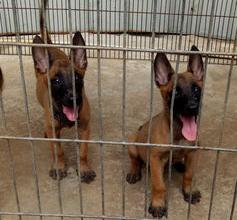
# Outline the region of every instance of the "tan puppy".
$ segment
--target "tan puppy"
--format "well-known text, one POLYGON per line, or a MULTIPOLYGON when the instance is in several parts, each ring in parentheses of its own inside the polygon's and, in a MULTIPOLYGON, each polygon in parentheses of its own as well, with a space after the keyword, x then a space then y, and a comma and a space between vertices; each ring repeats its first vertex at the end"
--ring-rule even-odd
MULTIPOLYGON (((36 92, 38 100, 44 110, 45 118, 45 133, 46 137, 51 138, 53 137, 53 130, 51 121, 51 117, 49 101, 49 95, 47 79, 47 71, 48 71, 51 83, 52 100, 53 104, 54 118, 56 137, 60 139, 60 132, 63 127, 72 127, 77 120, 80 139, 88 140, 90 136, 90 109, 88 100, 85 93, 84 84, 84 77, 87 66, 87 57, 85 49, 71 49, 71 53, 73 56, 73 68, 70 59, 64 52, 57 48, 32 47, 32 53, 37 81, 36 92), (76 92, 75 96, 76 102, 75 110, 73 103, 73 86, 72 82, 73 72, 75 73, 75 82, 76 92)), ((66 167, 63 153, 60 142, 54 143, 50 143, 52 162, 52 167, 50 171, 50 175, 53 179, 57 179, 57 173, 59 176, 59 180, 66 176, 66 167), (58 152, 57 159, 59 164, 56 166, 54 155, 54 144, 57 144, 58 152)), ((80 148, 80 168, 82 181, 89 183, 95 178, 96 174, 88 165, 87 159, 88 145, 87 143, 81 143, 80 148)), ((45 36, 43 28, 44 21, 43 12, 46 8, 41 8, 41 14, 40 21, 41 36, 35 36, 33 43, 43 44, 46 39, 48 43, 52 43, 47 31, 45 36)), ((73 45, 86 45, 80 32, 76 32, 73 38, 73 45)), ((46 6, 46 0, 43 5, 46 6)))
MULTIPOLYGON (((197 132, 197 128, 196 119, 197 119, 202 88, 204 71, 202 59, 200 55, 190 55, 187 71, 179 74, 178 75, 176 91, 174 102, 173 117, 173 130, 174 144, 183 144, 184 142, 189 145, 193 145, 195 143, 197 132)), ((160 144, 170 144, 170 112, 172 92, 174 81, 174 71, 165 54, 159 52, 156 56, 154 63, 155 81, 160 90, 163 99, 164 107, 163 111, 152 119, 151 143, 160 144)), ((149 213, 156 217, 160 218, 167 215, 166 202, 166 188, 163 177, 163 171, 169 157, 169 149, 165 148, 151 148, 150 155, 150 166, 152 189, 151 203, 149 209, 149 213)), ((195 157, 195 150, 174 150, 174 161, 176 157, 184 159, 185 170, 183 178, 183 184, 182 188, 185 201, 189 201, 190 189, 193 173, 193 168, 195 157)), ((141 166, 142 162, 146 162, 147 154, 147 147, 129 146, 129 154, 131 161, 131 166, 130 171, 127 175, 127 181, 132 184, 140 180, 141 178, 141 166)), ((146 143, 148 139, 148 131, 149 121, 139 128, 137 132, 132 138, 131 142, 139 142, 146 143)), ((194 204, 200 201, 201 195, 199 191, 193 191, 192 194, 191 203, 194 204)), ((195 51, 199 50, 194 46, 192 46, 191 50, 195 51)))

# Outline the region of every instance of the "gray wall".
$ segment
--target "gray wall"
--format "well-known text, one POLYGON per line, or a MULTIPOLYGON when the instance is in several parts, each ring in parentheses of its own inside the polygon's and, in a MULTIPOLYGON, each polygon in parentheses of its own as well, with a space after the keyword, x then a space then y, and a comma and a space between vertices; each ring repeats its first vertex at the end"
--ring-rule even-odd
MULTIPOLYGON (((210 21, 211 10, 213 1, 209 0, 186 0, 185 6, 184 27, 183 34, 194 34, 202 36, 208 36, 208 32, 210 21)), ((212 37, 223 39, 234 39, 236 34, 237 24, 237 13, 236 8, 237 0, 216 0, 216 6, 214 9, 214 20, 212 32, 212 37)), ((157 23, 155 31, 159 33, 180 33, 182 5, 182 0, 158 0, 157 17, 157 23)), ((79 30, 82 31, 91 31, 95 32, 97 29, 97 11, 96 0, 71 0, 71 7, 72 27, 73 31, 79 30)), ((128 6, 128 30, 132 32, 151 32, 153 0, 127 0, 128 6)), ((124 29, 124 0, 101 0, 101 31, 108 32, 122 32, 124 29)), ((30 33, 39 31, 39 0, 17 0, 17 9, 20 32, 30 33)), ((49 0, 48 18, 47 20, 50 31, 57 32, 65 32, 69 31, 69 21, 68 0, 49 0)), ((12 0, 1 0, 0 7, 0 33, 14 33, 15 31, 13 20, 12 0)))

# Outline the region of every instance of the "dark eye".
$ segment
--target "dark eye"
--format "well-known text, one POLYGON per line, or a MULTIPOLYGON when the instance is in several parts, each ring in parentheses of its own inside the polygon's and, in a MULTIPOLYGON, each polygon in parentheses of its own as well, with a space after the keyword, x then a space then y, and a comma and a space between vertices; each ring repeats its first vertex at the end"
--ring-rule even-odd
POLYGON ((180 87, 176 87, 175 94, 176 97, 181 95, 181 91, 180 87))
POLYGON ((78 74, 75 74, 75 81, 78 81, 80 78, 78 74))
POLYGON ((200 90, 197 86, 194 86, 193 91, 195 94, 199 94, 200 90))
POLYGON ((58 77, 56 78, 55 78, 52 80, 52 84, 56 86, 60 86, 62 84, 62 80, 58 77))

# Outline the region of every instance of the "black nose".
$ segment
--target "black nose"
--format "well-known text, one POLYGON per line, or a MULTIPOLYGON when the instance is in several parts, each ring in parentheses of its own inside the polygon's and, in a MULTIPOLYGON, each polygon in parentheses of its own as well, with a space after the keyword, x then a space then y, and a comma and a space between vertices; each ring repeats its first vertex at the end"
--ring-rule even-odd
POLYGON ((73 93, 69 91, 64 95, 63 102, 63 104, 67 106, 72 106, 73 104, 73 93))
POLYGON ((198 102, 197 102, 192 101, 188 103, 187 108, 190 110, 197 110, 199 106, 198 102))

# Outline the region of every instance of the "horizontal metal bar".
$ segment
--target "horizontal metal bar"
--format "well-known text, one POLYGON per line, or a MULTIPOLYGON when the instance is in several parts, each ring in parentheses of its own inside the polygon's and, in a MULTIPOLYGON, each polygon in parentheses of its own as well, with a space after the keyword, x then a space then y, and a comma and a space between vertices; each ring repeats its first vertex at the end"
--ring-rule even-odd
POLYGON ((77 218, 86 218, 103 219, 110 219, 123 220, 153 220, 153 218, 133 218, 129 217, 115 216, 95 215, 77 214, 59 214, 41 213, 23 212, 0 212, 0 216, 4 216, 2 215, 9 216, 29 216, 40 217, 38 216, 47 217, 60 217, 77 218))
POLYGON ((80 46, 70 45, 50 44, 38 44, 28 43, 8 42, 0 42, 0 47, 1 45, 6 46, 17 46, 34 47, 38 47, 57 48, 72 48, 74 49, 79 48, 83 48, 93 50, 110 50, 123 51, 142 52, 146 52, 155 53, 159 52, 169 54, 179 54, 183 55, 198 54, 205 55, 228 56, 232 56, 237 57, 237 52, 224 52, 204 51, 191 51, 183 50, 157 49, 151 49, 133 48, 129 48, 119 47, 113 46, 115 47, 107 46, 80 46))
MULTIPOLYGON (((211 17, 211 16, 215 18, 237 18, 237 16, 229 15, 225 15, 217 14, 212 16, 212 15, 205 13, 203 14, 187 13, 182 14, 173 12, 157 12, 156 15, 162 15, 179 16, 183 15, 185 16, 204 17, 211 17)), ((153 12, 151 11, 129 11, 126 13, 130 14, 134 14, 139 15, 143 14, 148 15, 153 15, 153 12)), ((97 10, 88 8, 82 9, 76 8, 72 8, 71 11, 82 12, 97 12, 97 10)), ((102 9, 98 11, 101 13, 124 13, 124 11, 120 10, 114 10, 102 9)), ((36 7, 18 7, 15 9, 20 10, 34 10, 38 11, 40 9, 36 7)), ((68 11, 68 8, 47 8, 47 10, 54 11, 68 11)), ((0 9, 12 9, 12 7, 0 7, 0 9)))
POLYGON ((24 137, 6 136, 0 136, 0 140, 13 140, 24 141, 22 140, 31 141, 45 141, 47 142, 51 141, 56 142, 75 143, 81 143, 98 144, 117 145, 132 145, 150 147, 172 148, 179 149, 190 149, 195 150, 199 149, 201 150, 220 151, 237 153, 237 149, 234 147, 236 146, 223 148, 223 147, 217 148, 219 147, 210 147, 196 146, 192 146, 188 145, 184 146, 171 144, 163 144, 143 143, 136 142, 116 141, 111 141, 91 140, 85 140, 73 139, 69 139, 61 138, 63 139, 53 138, 49 138, 29 137, 24 137))

